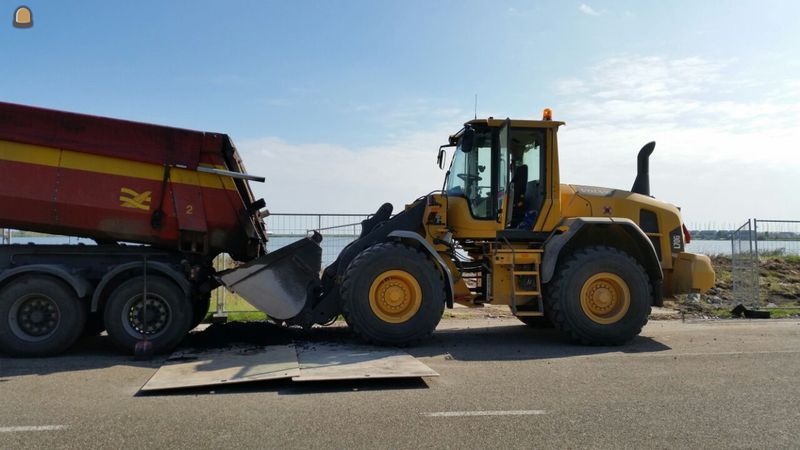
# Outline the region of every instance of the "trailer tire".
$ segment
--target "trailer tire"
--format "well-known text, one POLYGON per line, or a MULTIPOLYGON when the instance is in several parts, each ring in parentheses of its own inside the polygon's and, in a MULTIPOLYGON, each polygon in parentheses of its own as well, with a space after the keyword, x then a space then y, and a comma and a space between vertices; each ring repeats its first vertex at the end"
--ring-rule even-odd
POLYGON ((378 243, 362 251, 350 264, 344 274, 341 291, 344 318, 354 333, 366 341, 383 345, 407 345, 426 338, 431 335, 441 319, 445 303, 445 287, 441 273, 434 263, 426 255, 415 249, 398 242, 378 243))
POLYGON ((85 308, 80 303, 73 289, 62 281, 46 275, 26 275, 10 282, 0 292, 0 350, 17 356, 43 356, 56 354, 64 351, 72 345, 81 334, 86 318, 85 308))
POLYGON ((118 347, 127 352, 133 352, 136 343, 143 339, 143 333, 147 332, 148 338, 152 345, 154 353, 165 353, 175 348, 186 335, 192 322, 193 308, 185 293, 173 281, 157 276, 147 276, 147 314, 145 318, 143 297, 144 281, 142 276, 137 276, 124 282, 112 291, 105 306, 104 318, 107 332, 118 347))
POLYGON ((547 287, 546 304, 555 327, 569 336, 574 342, 586 345, 622 345, 640 333, 650 314, 653 295, 650 280, 644 268, 631 256, 615 248, 600 246, 593 246, 578 250, 559 266, 554 279, 547 287))

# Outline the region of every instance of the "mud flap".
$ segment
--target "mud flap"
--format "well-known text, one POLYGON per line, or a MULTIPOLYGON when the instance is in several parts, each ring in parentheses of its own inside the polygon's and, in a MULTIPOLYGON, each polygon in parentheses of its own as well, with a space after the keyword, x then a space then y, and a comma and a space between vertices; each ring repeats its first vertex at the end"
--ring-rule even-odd
POLYGON ((221 272, 217 277, 223 285, 272 318, 283 320, 295 317, 303 310, 308 297, 309 287, 319 283, 319 276, 321 268, 321 235, 315 233, 314 235, 300 240, 247 263, 237 268, 221 272))

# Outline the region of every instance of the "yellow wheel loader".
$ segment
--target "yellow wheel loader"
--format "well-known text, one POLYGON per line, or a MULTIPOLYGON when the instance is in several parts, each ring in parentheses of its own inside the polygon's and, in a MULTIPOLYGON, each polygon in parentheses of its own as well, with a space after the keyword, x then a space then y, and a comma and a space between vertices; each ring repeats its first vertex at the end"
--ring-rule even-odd
POLYGON ((362 232, 319 277, 319 235, 315 235, 220 276, 221 281, 276 319, 306 327, 333 322, 341 313, 354 332, 370 342, 393 345, 408 344, 430 336, 445 310, 457 303, 470 306, 486 304, 507 305, 515 316, 530 326, 554 326, 579 344, 618 345, 636 336, 648 320, 652 305, 660 305, 664 296, 680 293, 702 292, 713 286, 715 276, 708 257, 683 251, 690 238, 677 207, 649 196, 648 161, 656 143, 647 143, 638 155, 638 173, 631 190, 560 184, 557 133, 563 122, 553 121, 547 109, 542 120, 500 120, 492 118, 469 121, 438 150, 438 165, 444 167, 445 147, 455 148, 442 190, 420 197, 395 216, 387 203, 362 224, 362 232))

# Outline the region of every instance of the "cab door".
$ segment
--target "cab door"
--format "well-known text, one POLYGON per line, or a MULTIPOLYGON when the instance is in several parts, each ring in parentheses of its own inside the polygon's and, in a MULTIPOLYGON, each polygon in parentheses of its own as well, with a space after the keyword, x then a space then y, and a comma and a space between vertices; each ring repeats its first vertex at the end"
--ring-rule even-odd
POLYGON ((463 239, 495 239, 497 230, 502 229, 508 181, 508 122, 500 129, 496 127, 476 126, 471 145, 466 149, 461 139, 449 169, 446 187, 446 193, 448 198, 447 223, 453 228, 455 237, 463 239))
POLYGON ((541 214, 546 193, 546 151, 548 135, 545 129, 529 127, 516 127, 508 130, 506 139, 508 148, 509 164, 508 197, 504 223, 507 229, 533 230, 537 221, 541 214))

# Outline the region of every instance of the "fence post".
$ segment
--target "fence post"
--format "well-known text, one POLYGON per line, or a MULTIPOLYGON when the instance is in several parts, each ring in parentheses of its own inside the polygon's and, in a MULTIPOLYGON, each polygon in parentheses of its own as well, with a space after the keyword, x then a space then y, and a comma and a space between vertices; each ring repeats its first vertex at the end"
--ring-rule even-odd
MULTIPOLYGON (((219 286, 216 290, 216 312, 212 316, 212 323, 226 323, 228 316, 225 310, 225 288, 223 286, 219 286)), ((225 270, 225 255, 224 253, 217 256, 217 270, 225 270)))
POLYGON ((757 218, 754 218, 753 221, 754 225, 755 245, 755 253, 757 259, 758 257, 758 222, 757 218))
POLYGON ((731 279, 732 293, 735 301, 737 298, 737 261, 736 242, 738 231, 734 231, 731 235, 731 279))
POLYGON ((760 262, 758 248, 758 222, 757 218, 753 218, 754 238, 754 256, 753 273, 754 281, 753 279, 754 287, 753 289, 754 293, 754 307, 758 308, 760 301, 760 288, 759 284, 760 270, 760 262))

